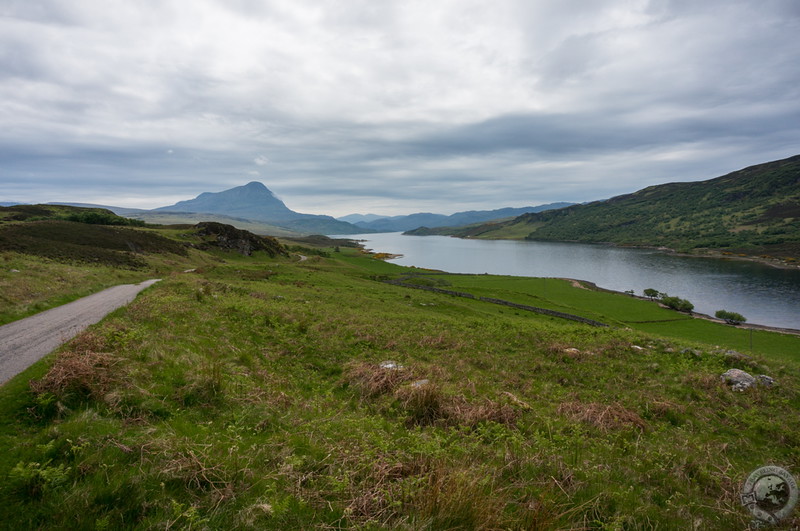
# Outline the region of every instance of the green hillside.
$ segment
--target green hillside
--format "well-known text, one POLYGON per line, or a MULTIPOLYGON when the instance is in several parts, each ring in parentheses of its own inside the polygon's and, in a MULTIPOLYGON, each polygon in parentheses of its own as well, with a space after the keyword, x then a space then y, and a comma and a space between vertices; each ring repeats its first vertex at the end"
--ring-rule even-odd
MULTIPOLYGON (((768 463, 795 472, 800 468, 800 336, 749 330, 690 317, 642 299, 579 287, 569 281, 476 275, 448 275, 385 263, 351 245, 320 237, 291 242, 293 254, 278 242, 217 225, 131 228, 145 242, 138 251, 121 251, 132 235, 105 231, 119 228, 58 221, 60 228, 87 236, 105 230, 77 256, 42 256, 37 245, 0 250, 0 301, 17 317, 79 292, 95 291, 105 285, 157 277, 163 280, 0 388, 0 498, 5 529, 312 529, 485 530, 746 529, 752 518, 739 499, 743 484, 752 471, 768 463), (735 392, 720 376, 731 367, 775 379, 735 392), (81 259, 90 252, 130 252, 141 262, 137 270, 81 259), (479 296, 598 320, 609 326, 596 326, 483 300, 479 296), (451 289, 460 297, 420 288, 451 289)), ((0 223, 0 234, 22 234, 51 220, 0 223)), ((795 529, 800 523, 797 513, 775 529, 795 529)))
POLYGON ((752 255, 768 255, 784 259, 800 259, 800 155, 787 159, 754 166, 715 179, 699 182, 673 183, 649 187, 634 193, 596 202, 547 212, 526 214, 504 223, 490 224, 449 232, 462 237, 523 239, 555 241, 599 242, 643 246, 661 246, 683 251, 707 249, 752 255))
POLYGON ((51 220, 61 220, 78 222, 87 224, 125 226, 144 226, 145 222, 120 216, 110 210, 100 207, 85 207, 49 204, 43 204, 33 205, 22 204, 4 207, 0 207, 0 224, 13 222, 51 220))

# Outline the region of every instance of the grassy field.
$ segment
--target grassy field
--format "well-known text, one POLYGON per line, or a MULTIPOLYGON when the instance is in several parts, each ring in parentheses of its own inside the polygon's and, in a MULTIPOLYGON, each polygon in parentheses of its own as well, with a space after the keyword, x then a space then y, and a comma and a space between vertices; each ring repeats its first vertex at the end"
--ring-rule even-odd
MULTIPOLYGON (((613 326, 598 328, 478 301, 390 285, 380 281, 421 272, 376 260, 349 248, 327 248, 289 257, 245 256, 220 251, 146 257, 150 268, 119 275, 159 275, 163 281, 0 389, 0 503, 6 528, 172 529, 743 529, 751 521, 738 496, 750 471, 769 463, 800 471, 800 390, 797 337, 756 332, 752 357, 725 355, 729 347, 750 354, 733 327, 688 319, 645 300, 576 288, 564 281, 487 276, 425 275, 427 281, 443 287, 586 316, 613 326), (732 392, 719 378, 730 366, 774 377, 779 385, 732 392)), ((64 293, 114 281, 114 271, 97 265, 70 266, 14 254, 2 255, 3 269, 36 270, 40 280, 72 266, 87 276, 64 287, 64 293)), ((166 235, 192 241, 185 230, 166 235)), ((21 277, 3 273, 9 286, 21 277)), ((800 525, 797 517, 781 528, 800 525)))
POLYGON ((777 360, 796 361, 800 358, 800 336, 728 326, 697 318, 665 308, 655 302, 594 289, 577 289, 570 280, 477 275, 444 275, 434 274, 424 276, 442 284, 447 289, 508 300, 513 302, 565 312, 596 320, 614 326, 619 326, 650 333, 674 340, 700 341, 720 348, 736 350, 748 354, 757 352, 777 360))

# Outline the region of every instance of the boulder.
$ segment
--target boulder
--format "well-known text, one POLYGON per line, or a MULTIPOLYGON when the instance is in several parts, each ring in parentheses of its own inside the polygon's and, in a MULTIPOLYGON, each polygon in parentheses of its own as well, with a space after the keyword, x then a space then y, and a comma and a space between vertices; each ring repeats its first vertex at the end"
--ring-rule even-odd
POLYGON ((725 383, 731 386, 732 390, 737 391, 743 391, 756 384, 756 378, 746 372, 739 369, 730 369, 720 376, 725 383))

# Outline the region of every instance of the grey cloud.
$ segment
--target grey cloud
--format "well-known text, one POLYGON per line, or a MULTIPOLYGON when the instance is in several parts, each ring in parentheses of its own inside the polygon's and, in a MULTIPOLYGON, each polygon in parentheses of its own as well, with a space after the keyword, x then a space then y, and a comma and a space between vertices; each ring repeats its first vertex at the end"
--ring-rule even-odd
POLYGON ((0 12, 0 199, 53 200, 42 191, 77 201, 100 188, 120 197, 148 193, 156 207, 163 197, 220 190, 258 178, 295 208, 343 215, 351 205, 382 205, 399 213, 427 209, 489 208, 564 200, 582 201, 615 195, 660 182, 709 178, 747 165, 796 154, 800 132, 800 10, 795 0, 656 0, 634 3, 619 0, 547 2, 508 1, 378 2, 363 0, 337 5, 296 0, 279 2, 197 0, 189 10, 178 1, 109 4, 95 0, 77 3, 9 0, 0 12))

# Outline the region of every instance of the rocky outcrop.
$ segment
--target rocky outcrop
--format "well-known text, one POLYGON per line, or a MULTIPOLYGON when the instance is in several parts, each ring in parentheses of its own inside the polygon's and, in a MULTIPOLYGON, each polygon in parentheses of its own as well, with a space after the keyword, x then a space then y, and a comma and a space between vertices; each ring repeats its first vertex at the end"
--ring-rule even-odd
POLYGON ((204 247, 216 246, 223 249, 236 251, 248 257, 257 251, 264 251, 272 257, 280 255, 288 256, 286 249, 274 238, 267 236, 260 236, 245 230, 238 229, 230 225, 214 222, 202 222, 194 226, 199 230, 197 234, 205 238, 204 247))

